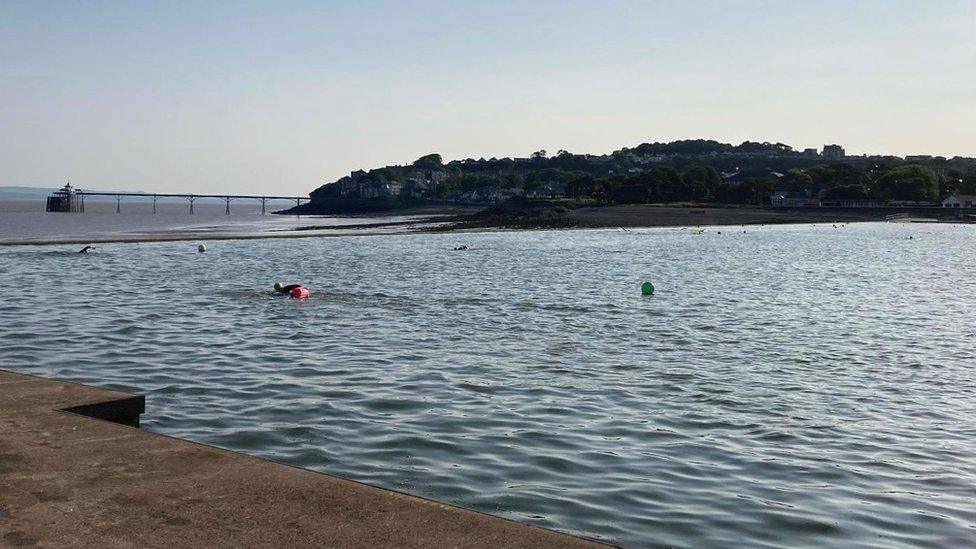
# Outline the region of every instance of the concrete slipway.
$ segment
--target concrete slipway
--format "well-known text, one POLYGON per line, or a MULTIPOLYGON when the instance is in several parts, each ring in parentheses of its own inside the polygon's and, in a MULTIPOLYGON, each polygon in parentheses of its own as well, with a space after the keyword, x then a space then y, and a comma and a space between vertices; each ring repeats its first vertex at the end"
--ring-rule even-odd
POLYGON ((594 547, 595 542, 323 474, 144 431, 134 427, 146 405, 143 397, 71 383, 0 371, 0 546, 188 547, 594 547))

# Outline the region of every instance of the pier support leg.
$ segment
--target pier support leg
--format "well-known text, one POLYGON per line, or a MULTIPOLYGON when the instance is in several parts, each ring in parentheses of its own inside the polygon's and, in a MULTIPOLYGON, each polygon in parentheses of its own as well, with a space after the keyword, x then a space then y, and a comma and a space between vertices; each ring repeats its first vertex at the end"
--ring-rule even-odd
POLYGON ((262 215, 266 215, 266 203, 267 199, 263 196, 261 199, 261 208, 262 206, 261 213, 262 215))
POLYGON ((191 195, 188 197, 189 203, 189 212, 191 215, 195 212, 193 206, 195 198, 191 195))
POLYGON ((225 211, 225 215, 230 215, 230 204, 231 198, 229 197, 225 197, 225 203, 226 207, 225 211))
POLYGON ((117 203, 117 208, 116 213, 120 213, 121 209, 120 211, 121 196, 117 195, 116 197, 117 203))
POLYGON ((157 202, 158 198, 155 194, 153 197, 153 214, 156 214, 157 212, 157 202))

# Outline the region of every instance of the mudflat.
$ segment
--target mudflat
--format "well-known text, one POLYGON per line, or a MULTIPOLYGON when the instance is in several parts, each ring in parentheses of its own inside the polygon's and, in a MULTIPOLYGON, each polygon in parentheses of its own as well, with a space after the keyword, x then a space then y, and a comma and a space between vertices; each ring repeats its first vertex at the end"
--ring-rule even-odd
POLYGON ((582 226, 591 227, 679 227, 683 226, 796 223, 876 221, 884 221, 884 213, 867 210, 822 208, 797 210, 789 209, 731 207, 673 207, 649 205, 612 205, 611 206, 585 207, 571 210, 568 215, 582 226))

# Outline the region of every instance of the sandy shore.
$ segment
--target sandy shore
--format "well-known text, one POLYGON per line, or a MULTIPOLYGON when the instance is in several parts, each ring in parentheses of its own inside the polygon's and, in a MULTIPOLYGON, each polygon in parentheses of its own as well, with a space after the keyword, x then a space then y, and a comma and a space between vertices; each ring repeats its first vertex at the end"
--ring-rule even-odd
MULTIPOLYGON (((794 209, 780 209, 753 207, 631 205, 575 206, 571 204, 536 201, 526 201, 518 203, 502 203, 477 214, 458 217, 453 225, 439 230, 499 228, 518 229, 624 228, 659 227, 691 227, 702 226, 825 223, 877 222, 886 220, 885 216, 894 212, 888 209, 818 208, 794 209)), ((953 212, 927 211, 924 216, 946 218, 931 221, 949 220, 953 212)))
MULTIPOLYGON (((0 239, 0 246, 35 245, 75 245, 117 243, 188 241, 241 240, 279 238, 301 238, 392 235, 461 232, 484 232, 504 230, 519 230, 676 227, 823 223, 884 222, 888 210, 867 210, 831 208, 783 209, 736 207, 686 207, 643 205, 584 206, 576 209, 560 208, 544 208, 540 211, 523 210, 497 215, 471 215, 471 209, 460 210, 456 216, 445 216, 443 210, 435 211, 438 215, 419 220, 403 221, 404 211, 390 212, 391 222, 298 228, 263 232, 174 232, 170 233, 14 239, 0 239)), ((933 221, 955 221, 947 216, 953 212, 932 211, 933 221)), ((431 210, 410 212, 414 215, 421 213, 436 213, 431 210)))

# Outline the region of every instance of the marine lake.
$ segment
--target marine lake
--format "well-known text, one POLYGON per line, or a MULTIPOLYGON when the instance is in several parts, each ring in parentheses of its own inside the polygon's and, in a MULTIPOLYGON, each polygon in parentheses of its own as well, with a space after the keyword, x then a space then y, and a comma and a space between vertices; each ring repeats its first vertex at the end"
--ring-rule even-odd
POLYGON ((833 546, 853 547, 976 546, 976 226, 923 224, 714 227, 697 236, 692 229, 554 231, 284 239, 105 244, 94 255, 77 254, 77 246, 0 246, 0 368, 147 394, 144 428, 626 546, 728 547, 833 546), (271 285, 278 280, 310 286, 312 299, 301 301, 273 295, 271 285), (657 294, 643 298, 638 288, 645 279, 655 282, 657 294))

